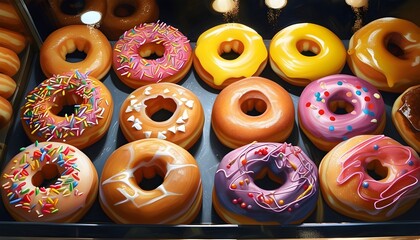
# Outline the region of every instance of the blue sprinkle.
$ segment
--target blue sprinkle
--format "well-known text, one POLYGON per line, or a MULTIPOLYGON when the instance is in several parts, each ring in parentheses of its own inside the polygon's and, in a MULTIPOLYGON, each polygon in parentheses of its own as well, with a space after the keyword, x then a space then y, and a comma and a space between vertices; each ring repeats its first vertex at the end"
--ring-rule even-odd
POLYGON ((356 89, 356 93, 355 91, 356 95, 360 96, 361 95, 361 91, 357 90, 356 89))
POLYGON ((13 183, 11 188, 12 188, 13 191, 18 185, 15 181, 14 183, 13 183))
POLYGON ((352 127, 353 126, 349 125, 346 127, 348 131, 352 131, 352 127))
POLYGON ((343 138, 343 141, 348 140, 348 137, 347 136, 343 136, 342 140, 343 138))
POLYGON ((338 81, 337 84, 341 86, 343 83, 342 81, 338 81))
POLYGON ((409 160, 408 163, 409 166, 413 166, 414 164, 415 163, 411 160, 409 160))
POLYGON ((20 202, 22 199, 23 198, 18 198, 13 200, 12 200, 8 203, 12 204, 20 202))
POLYGON ((362 188, 368 188, 369 187, 369 183, 367 182, 363 182, 362 186, 364 187, 362 188))
POLYGON ((370 111, 367 109, 363 109, 362 111, 363 113, 368 115, 370 111))
POLYGON ((368 115, 373 117, 374 115, 375 117, 375 113, 371 111, 369 111, 368 115))
POLYGON ((320 102, 318 101, 322 101, 322 98, 318 97, 317 96, 316 101, 320 102))
POLYGON ((362 89, 364 92, 368 92, 368 89, 366 87, 362 87, 362 89))
POLYGON ((73 187, 73 188, 77 187, 78 183, 79 182, 75 181, 73 183, 72 181, 73 187))
POLYGON ((315 95, 315 97, 319 98, 320 96, 320 92, 316 92, 315 95))
POLYGON ((45 151, 44 151, 41 156, 40 160, 42 163, 44 159, 46 154, 48 153, 45 151))
POLYGON ((373 147, 374 150, 378 150, 379 148, 379 146, 375 144, 373 147))
POLYGON ((334 131, 334 126, 329 126, 329 131, 334 131))

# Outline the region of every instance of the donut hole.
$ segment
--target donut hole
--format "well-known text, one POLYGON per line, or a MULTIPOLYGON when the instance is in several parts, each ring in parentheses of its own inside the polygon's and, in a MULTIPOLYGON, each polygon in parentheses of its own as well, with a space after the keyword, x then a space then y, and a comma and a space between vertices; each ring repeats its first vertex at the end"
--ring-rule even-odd
POLYGON ((400 59, 406 59, 405 53, 403 45, 404 45, 404 39, 400 34, 396 33, 390 33, 385 39, 385 46, 388 52, 392 54, 394 56, 400 59))
POLYGON ((136 6, 129 3, 120 3, 116 5, 113 11, 114 16, 122 18, 131 16, 132 15, 133 15, 136 10, 137 7, 136 6))
POLYGON ((285 182, 286 176, 283 174, 276 174, 267 167, 262 168, 262 169, 255 173, 254 179, 254 183, 260 188, 266 190, 274 190, 280 188, 285 182))
POLYGON ((329 111, 335 114, 341 115, 351 113, 354 109, 354 105, 351 103, 347 101, 343 100, 332 100, 328 102, 328 107, 329 111))
POLYGON ((296 47, 299 52, 303 55, 309 57, 315 56, 319 54, 320 52, 321 47, 315 42, 311 40, 306 40, 300 40, 296 43, 296 47))
POLYGON ((76 50, 68 52, 65 57, 65 60, 68 62, 75 63, 80 62, 86 59, 87 55, 84 51, 80 51, 76 49, 76 50))
POLYGON ((177 109, 177 105, 175 101, 171 98, 165 98, 161 96, 157 96, 156 98, 152 98, 145 101, 146 108, 145 111, 148 117, 154 121, 158 122, 162 122, 167 120, 171 118, 176 110, 177 109))
POLYGON ((83 0, 63 0, 60 5, 60 9, 62 13, 69 15, 76 15, 82 12, 85 8, 85 1, 83 0))
POLYGON ((81 98, 75 95, 67 94, 67 95, 59 97, 56 98, 54 103, 50 110, 51 112, 57 116, 63 117, 68 116, 72 116, 70 115, 76 114, 80 106, 83 101, 81 98))
POLYGON ((139 187, 144 190, 149 191, 153 190, 157 188, 163 183, 164 177, 166 173, 166 168, 165 168, 159 164, 155 165, 157 166, 146 166, 138 168, 133 174, 136 181, 139 187))
POLYGON ((388 175, 388 168, 383 166, 380 161, 380 160, 375 159, 371 161, 366 165, 366 171, 369 176, 378 181, 385 179, 388 175))
POLYGON ((265 113, 267 109, 267 101, 262 93, 258 92, 251 91, 246 93, 240 98, 239 102, 241 103, 240 106, 242 112, 249 116, 259 116, 265 113))
POLYGON ((218 52, 219 56, 226 60, 234 60, 238 58, 243 52, 244 50, 244 46, 242 42, 238 40, 234 40, 230 41, 226 41, 221 43, 219 47, 218 52))
POLYGON ((165 48, 162 44, 154 43, 146 43, 142 45, 138 48, 139 54, 142 58, 150 60, 155 60, 161 58, 164 54, 165 48))
POLYGON ((47 188, 51 185, 55 184, 57 180, 60 176, 57 165, 53 164, 47 164, 42 167, 41 170, 36 172, 33 176, 31 181, 32 181, 33 186, 38 187, 43 187, 47 188))

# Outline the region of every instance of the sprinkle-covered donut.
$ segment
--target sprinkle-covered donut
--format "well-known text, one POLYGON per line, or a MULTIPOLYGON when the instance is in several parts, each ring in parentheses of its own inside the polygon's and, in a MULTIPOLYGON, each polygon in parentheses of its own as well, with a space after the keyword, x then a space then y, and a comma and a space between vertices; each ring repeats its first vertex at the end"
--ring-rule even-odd
POLYGON ((390 220, 408 211, 417 201, 420 197, 420 159, 418 155, 412 148, 405 146, 390 138, 382 135, 359 135, 343 142, 332 149, 322 160, 319 167, 320 185, 323 198, 330 207, 341 214, 360 220, 373 222, 390 220))
POLYGON ((120 80, 128 86, 135 89, 148 84, 160 82, 167 82, 178 83, 187 74, 192 64, 192 50, 188 38, 175 28, 163 22, 147 23, 141 24, 125 32, 115 44, 113 52, 113 68, 120 80), (156 54, 156 58, 152 56, 152 54, 156 54))
POLYGON ((189 152, 175 144, 165 140, 157 139, 144 139, 129 143, 119 148, 111 154, 106 162, 101 175, 99 190, 101 207, 104 211, 114 222, 130 224, 187 224, 192 222, 197 216, 201 209, 202 201, 202 185, 199 168, 196 161, 189 152), (147 184, 147 179, 152 179, 159 175, 163 180, 158 186, 147 184))
POLYGON ((286 143, 252 143, 229 152, 222 160, 216 172, 213 190, 213 206, 220 217, 228 223, 243 224, 295 224, 303 222, 315 209, 318 197, 318 170, 316 166, 300 148, 286 143), (256 181, 266 176, 275 182, 274 186, 267 187, 256 181))
POLYGON ((148 138, 154 138, 163 139, 174 143, 188 150, 201 136, 204 123, 204 111, 199 99, 193 92, 183 87, 173 83, 156 83, 139 88, 130 94, 121 106, 120 113, 120 124, 122 132, 127 140, 131 142, 136 140, 148 138), (163 117, 154 120, 153 115, 158 113, 162 110, 167 110, 170 114, 169 118, 163 117))
POLYGON ((367 82, 354 76, 339 74, 322 78, 312 82, 305 87, 299 99, 298 108, 298 115, 300 128, 316 147, 325 151, 329 151, 340 142, 361 134, 380 134, 384 130, 386 117, 384 101, 377 89, 367 82))
POLYGON ((346 50, 344 45, 340 39, 330 30, 322 26, 311 23, 301 23, 288 26, 277 33, 270 42, 269 53, 270 64, 274 72, 287 82, 297 86, 305 86, 311 82, 320 78, 334 74, 340 73, 346 62, 346 50))
POLYGON ((34 89, 27 94, 26 101, 21 110, 21 121, 25 132, 31 141, 46 141, 65 142, 74 146, 80 149, 87 147, 99 140, 107 131, 111 121, 113 109, 113 101, 110 92, 103 83, 92 77, 76 72, 74 74, 58 75, 50 78, 44 81, 34 89), (71 111, 60 114, 64 106, 71 106, 71 111))
POLYGON ((4 169, 1 176, 0 183, 1 194, 4 205, 14 219, 18 221, 41 222, 76 222, 83 217, 95 201, 98 191, 98 176, 95 168, 90 159, 82 152, 73 146, 62 143, 37 142, 25 148, 21 148, 21 152, 11 159, 4 169))
POLYGON ((258 76, 266 66, 268 53, 262 37, 253 29, 245 25, 237 23, 226 23, 211 28, 202 33, 197 40, 196 45, 193 64, 197 73, 204 82, 214 89, 222 89, 232 83, 240 79, 253 76, 258 76), (234 52, 239 56, 233 59, 225 59, 222 55, 225 53, 231 53, 234 52))

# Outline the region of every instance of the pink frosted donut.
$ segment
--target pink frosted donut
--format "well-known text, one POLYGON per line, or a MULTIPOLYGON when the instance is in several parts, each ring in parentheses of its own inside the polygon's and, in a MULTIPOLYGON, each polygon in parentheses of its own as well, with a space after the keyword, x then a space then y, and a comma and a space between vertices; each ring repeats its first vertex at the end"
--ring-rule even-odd
POLYGON ((132 88, 137 88, 148 84, 160 82, 168 82, 177 83, 186 75, 192 64, 192 50, 188 38, 175 28, 162 22, 148 23, 141 24, 125 32, 115 44, 113 54, 113 68, 119 78, 123 83, 132 88))
POLYGON ((381 134, 384 129, 386 116, 384 106, 384 102, 381 95, 375 87, 369 83, 357 77, 343 74, 338 74, 322 78, 310 83, 303 91, 300 97, 298 105, 298 116, 300 128, 313 143, 317 147, 322 150, 327 151, 331 150, 337 144, 354 136, 364 134, 381 134))
POLYGON ((316 166, 300 148, 286 143, 259 143, 255 142, 233 150, 223 158, 216 171, 213 192, 213 206, 220 217, 227 222, 238 224, 291 224, 303 222, 312 212, 315 208, 318 197, 318 171, 316 166), (265 176, 269 177, 275 184, 269 187, 257 181, 265 176))

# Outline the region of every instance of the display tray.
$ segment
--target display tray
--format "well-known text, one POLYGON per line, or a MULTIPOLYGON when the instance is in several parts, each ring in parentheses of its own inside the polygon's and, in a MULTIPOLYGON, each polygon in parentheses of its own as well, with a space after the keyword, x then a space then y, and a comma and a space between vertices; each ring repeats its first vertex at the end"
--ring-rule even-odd
MULTIPOLYGON (((124 238, 278 238, 319 237, 359 237, 382 236, 420 236, 420 201, 409 212, 391 221, 367 223, 355 220, 339 214, 329 208, 321 197, 315 211, 305 222, 299 225, 281 226, 246 226, 227 224, 222 221, 213 209, 211 197, 214 175, 220 160, 231 150, 220 143, 211 127, 211 119, 212 105, 219 91, 210 88, 200 79, 193 67, 179 84, 193 91, 200 99, 205 111, 205 122, 202 136, 199 140, 189 151, 196 159, 200 169, 203 187, 203 200, 202 209, 199 215, 191 225, 128 225, 114 224, 103 212, 97 199, 94 205, 80 222, 70 224, 36 223, 17 222, 12 219, 1 203, 0 206, 0 236, 43 237, 124 238)), ((111 91, 114 102, 114 111, 112 123, 107 134, 97 143, 83 150, 93 162, 100 177, 104 165, 109 155, 117 148, 127 143, 119 127, 118 115, 121 104, 133 90, 125 86, 111 69, 107 75, 103 78, 103 82, 111 91)), ((19 152, 19 148, 31 144, 24 132, 18 116, 12 124, 7 139, 7 149, 6 154, 1 163, 2 169, 9 160, 19 152)), ((299 128, 296 115, 292 133, 287 142, 301 147, 318 166, 326 152, 317 149, 307 138, 299 128)), ((391 118, 391 108, 398 94, 382 92, 386 107, 387 114, 386 127, 384 134, 405 144, 393 125, 391 118)), ((303 87, 292 86, 278 77, 268 64, 260 76, 276 81, 290 93, 296 109, 299 97, 303 87)), ((26 91, 27 93, 45 79, 39 64, 39 57, 37 54, 32 65, 26 91)), ((341 73, 352 74, 346 66, 341 73)), ((269 41, 265 40, 267 47, 269 41)), ((22 99, 20 105, 24 105, 22 99)))

